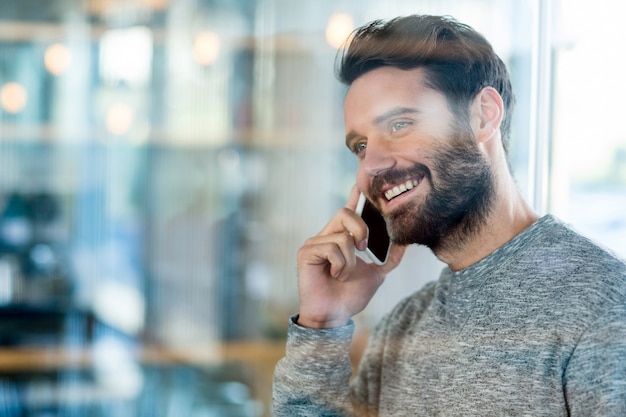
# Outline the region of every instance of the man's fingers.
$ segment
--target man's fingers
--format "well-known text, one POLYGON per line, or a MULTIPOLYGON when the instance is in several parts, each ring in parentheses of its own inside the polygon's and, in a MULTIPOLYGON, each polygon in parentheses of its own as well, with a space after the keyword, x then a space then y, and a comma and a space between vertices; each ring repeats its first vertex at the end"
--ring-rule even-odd
POLYGON ((329 264, 329 273, 335 278, 346 277, 356 264, 356 256, 354 250, 354 244, 353 237, 347 232, 342 232, 331 235, 319 236, 308 239, 298 253, 298 261, 300 266, 311 265, 329 264))
POLYGON ((356 184, 352 187, 352 188, 348 197, 345 207, 346 208, 352 211, 355 211, 361 193, 356 184))
POLYGON ((350 233, 354 239, 355 245, 359 246, 359 243, 367 239, 368 231, 367 227, 363 220, 352 210, 346 207, 345 207, 338 210, 338 211, 328 224, 323 228, 319 234, 319 236, 323 236, 346 232, 350 233))
POLYGON ((365 239, 367 235, 361 236, 363 232, 362 229, 364 225, 359 217, 355 212, 360 195, 360 192, 356 184, 354 185, 351 190, 345 205, 344 207, 338 210, 331 220, 322 230, 319 234, 331 234, 347 230, 360 239, 365 239))

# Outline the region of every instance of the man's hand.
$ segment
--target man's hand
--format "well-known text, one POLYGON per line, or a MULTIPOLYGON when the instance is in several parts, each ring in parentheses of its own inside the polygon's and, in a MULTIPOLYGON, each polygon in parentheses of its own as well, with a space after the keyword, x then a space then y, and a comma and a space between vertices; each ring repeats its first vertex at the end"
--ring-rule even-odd
POLYGON ((359 197, 359 191, 355 185, 352 190, 346 205, 336 213, 330 221, 318 235, 307 240, 298 253, 298 274, 300 305, 300 313, 298 322, 301 326, 315 328, 333 328, 345 325, 350 318, 364 309, 384 280, 385 276, 400 263, 406 248, 393 244, 386 264, 382 266, 366 263, 355 255, 355 249, 364 250, 367 245, 368 230, 366 224, 354 211, 359 197))

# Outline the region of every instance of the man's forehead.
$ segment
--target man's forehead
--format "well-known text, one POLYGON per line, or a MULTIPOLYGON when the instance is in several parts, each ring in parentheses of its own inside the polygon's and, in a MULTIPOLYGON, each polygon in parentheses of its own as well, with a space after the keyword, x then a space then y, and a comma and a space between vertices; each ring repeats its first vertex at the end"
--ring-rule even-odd
POLYGON ((369 72, 356 79, 348 90, 344 100, 344 110, 347 116, 353 116, 365 112, 370 113, 368 117, 383 117, 386 113, 398 108, 413 108, 426 107, 437 102, 441 102, 441 93, 427 86, 424 82, 423 71, 419 69, 409 70, 402 70, 390 67, 383 67, 369 72))
POLYGON ((410 69, 402 69, 390 66, 384 66, 369 71, 358 77, 351 85, 348 90, 348 94, 355 88, 360 88, 361 86, 382 85, 394 84, 400 82, 409 82, 417 86, 425 86, 425 71, 421 67, 410 69))

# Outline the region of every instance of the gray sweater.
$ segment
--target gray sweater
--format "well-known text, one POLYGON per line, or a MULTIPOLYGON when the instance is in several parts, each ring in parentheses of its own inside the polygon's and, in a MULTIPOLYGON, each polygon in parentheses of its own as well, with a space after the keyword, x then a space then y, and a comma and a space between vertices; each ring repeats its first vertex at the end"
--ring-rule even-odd
POLYGON ((454 273, 445 268, 437 282, 431 283, 398 304, 378 325, 373 332, 355 378, 350 382, 352 371, 349 355, 354 323, 338 329, 320 330, 302 328, 290 319, 286 355, 277 365, 274 378, 274 416, 351 416, 355 415, 388 416, 604 416, 626 416, 626 264, 548 214, 492 254, 467 269, 454 273))

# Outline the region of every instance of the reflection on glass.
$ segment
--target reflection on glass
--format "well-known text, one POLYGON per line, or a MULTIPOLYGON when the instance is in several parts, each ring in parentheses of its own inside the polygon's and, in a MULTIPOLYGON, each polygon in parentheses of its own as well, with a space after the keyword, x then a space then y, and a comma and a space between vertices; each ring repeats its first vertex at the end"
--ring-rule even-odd
MULTIPOLYGON (((271 371, 283 352, 287 319, 297 308, 295 254, 302 241, 316 233, 343 202, 354 181, 356 163, 343 144, 342 100, 346 90, 333 77, 335 53, 354 27, 370 20, 418 11, 451 14, 498 40, 499 54, 507 59, 518 92, 512 161, 522 184, 527 162, 531 44, 534 15, 527 2, 484 0, 337 2, 327 0, 226 2, 147 0, 41 2, 34 0, 7 0, 0 3, 0 37, 0 309, 0 401, 9 416, 42 414, 157 417, 179 415, 270 416, 271 371)), ((401 269, 361 319, 366 327, 399 298, 416 288, 437 265, 424 255, 420 267, 401 269)), ((619 154, 614 171, 606 177, 623 178, 619 154)))

